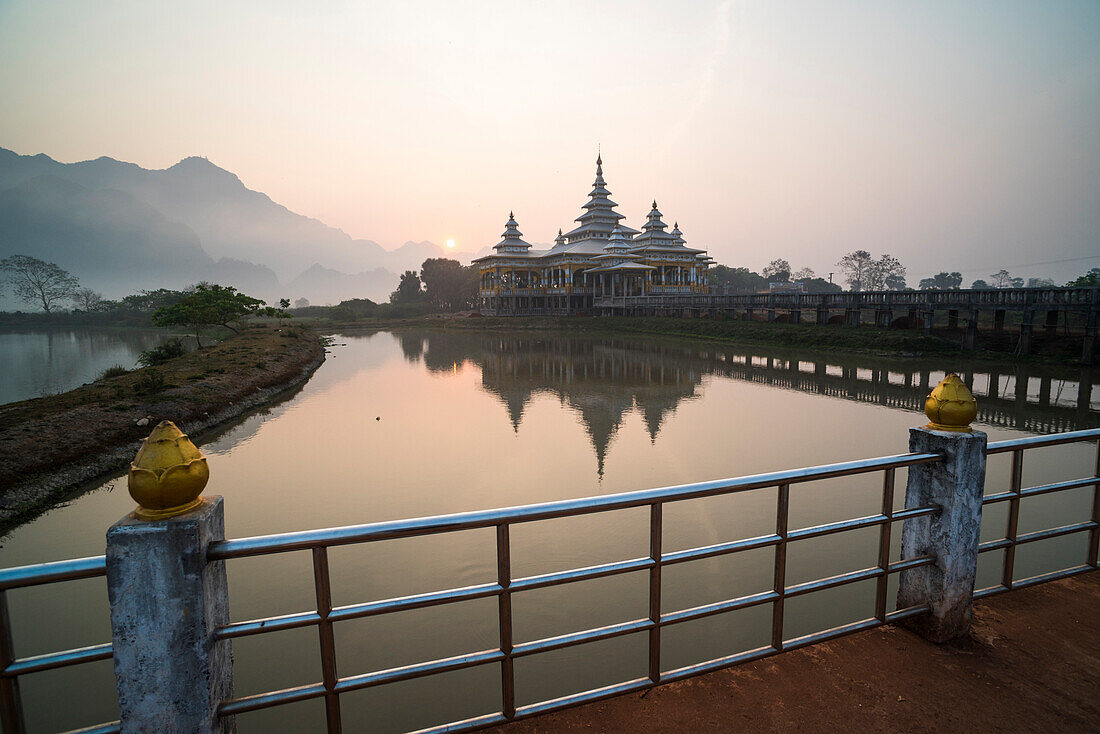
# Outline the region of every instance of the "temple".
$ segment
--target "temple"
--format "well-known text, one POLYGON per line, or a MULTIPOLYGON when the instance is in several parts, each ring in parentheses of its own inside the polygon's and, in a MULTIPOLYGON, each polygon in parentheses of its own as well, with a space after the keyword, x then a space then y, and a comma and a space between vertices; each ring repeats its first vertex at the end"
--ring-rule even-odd
POLYGON ((474 260, 479 270, 479 308, 484 313, 494 315, 537 315, 590 313, 596 298, 707 292, 706 273, 713 261, 704 250, 689 248, 676 222, 670 232, 655 200, 641 231, 625 226, 603 178, 602 157, 596 158, 596 177, 583 213, 575 220, 579 225, 563 234, 560 228, 553 247, 538 251, 524 241, 513 213, 509 215, 501 241, 493 247, 494 253, 474 260))

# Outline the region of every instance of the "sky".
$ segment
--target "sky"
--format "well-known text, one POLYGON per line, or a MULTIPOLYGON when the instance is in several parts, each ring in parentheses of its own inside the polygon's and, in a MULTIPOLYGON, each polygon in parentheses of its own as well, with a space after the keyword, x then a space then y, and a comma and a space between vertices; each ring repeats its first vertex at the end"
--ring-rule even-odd
POLYGON ((606 180, 627 224, 638 228, 655 198, 668 222, 678 221, 691 247, 705 248, 721 263, 758 270, 777 256, 826 276, 846 252, 892 253, 907 266, 910 284, 941 270, 962 272, 967 283, 1005 267, 1018 275, 1067 279, 1100 263, 1100 1, 1019 2, 784 0, 701 2, 286 2, 24 2, 0 0, 0 145, 24 154, 45 153, 64 163, 105 156, 164 169, 190 154, 204 156, 290 209, 392 249, 407 240, 456 241, 456 250, 474 251, 497 242, 510 209, 530 243, 548 243, 581 212, 602 150, 606 180))

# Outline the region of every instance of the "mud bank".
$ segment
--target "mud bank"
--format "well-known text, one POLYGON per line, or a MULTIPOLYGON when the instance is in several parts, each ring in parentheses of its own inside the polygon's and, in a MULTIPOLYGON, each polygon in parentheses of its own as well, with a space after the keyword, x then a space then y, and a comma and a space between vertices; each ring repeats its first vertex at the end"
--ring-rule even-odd
POLYGON ((305 382, 324 360, 325 349, 319 335, 298 326, 258 326, 220 343, 159 365, 96 381, 66 393, 0 406, 0 536, 56 504, 80 495, 79 487, 124 469, 134 456, 140 441, 159 420, 172 420, 186 433, 200 436, 276 399, 279 395, 305 382))

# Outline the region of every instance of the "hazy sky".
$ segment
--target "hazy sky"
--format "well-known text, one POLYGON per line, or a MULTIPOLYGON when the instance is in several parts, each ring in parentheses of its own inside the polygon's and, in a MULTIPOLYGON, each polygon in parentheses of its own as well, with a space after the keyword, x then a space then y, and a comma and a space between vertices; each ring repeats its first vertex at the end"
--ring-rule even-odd
POLYGON ((678 220, 691 246, 708 248, 720 262, 758 268, 777 255, 826 275, 844 253, 859 248, 895 254, 908 266, 910 284, 937 270, 962 270, 968 281, 1005 266, 1024 275, 1067 276, 1100 265, 1100 2, 823 1, 819 2, 370 2, 0 2, 0 145, 24 154, 43 152, 65 163, 105 155, 160 169, 188 155, 203 155, 287 207, 391 248, 406 240, 456 241, 460 251, 495 243, 510 209, 530 242, 549 242, 579 214, 590 184, 597 145, 602 145, 608 184, 628 223, 638 228, 654 197, 669 221, 678 220), (1025 267, 1032 263, 1088 257, 1092 260, 1025 267))

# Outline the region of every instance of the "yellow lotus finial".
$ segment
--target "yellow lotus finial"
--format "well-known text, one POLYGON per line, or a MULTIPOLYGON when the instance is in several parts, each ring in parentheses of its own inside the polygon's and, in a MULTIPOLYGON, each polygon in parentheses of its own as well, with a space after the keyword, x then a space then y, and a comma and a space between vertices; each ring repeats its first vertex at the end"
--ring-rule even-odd
POLYGON ((144 441, 129 469, 128 490, 139 506, 135 513, 141 520, 162 520, 189 512, 202 504, 201 494, 209 479, 209 470, 206 459, 198 448, 170 421, 161 421, 144 441))
POLYGON ((970 391, 957 374, 952 373, 947 375, 932 391, 926 400, 925 413, 931 421, 927 427, 936 430, 958 432, 971 432, 970 424, 976 416, 977 412, 976 400, 970 391))

